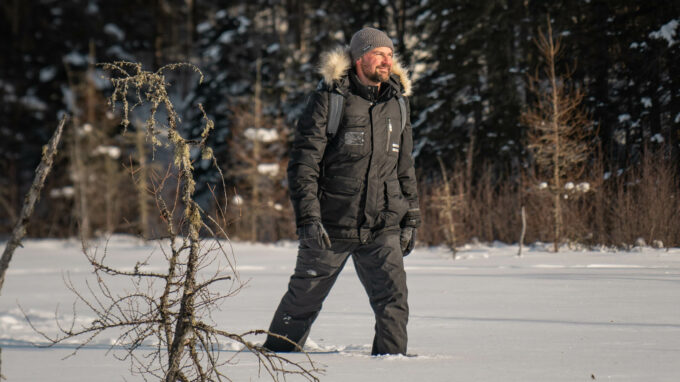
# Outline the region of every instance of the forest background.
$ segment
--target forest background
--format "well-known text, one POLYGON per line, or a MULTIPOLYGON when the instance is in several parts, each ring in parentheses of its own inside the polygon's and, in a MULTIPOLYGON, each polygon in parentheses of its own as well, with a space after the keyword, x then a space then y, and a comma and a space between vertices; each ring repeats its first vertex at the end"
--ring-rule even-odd
POLYGON ((415 85, 411 100, 416 162, 424 221, 418 237, 422 243, 455 245, 473 240, 515 242, 520 239, 523 206, 527 223, 525 241, 551 241, 554 237, 554 193, 561 198, 562 241, 569 244, 629 247, 645 243, 660 247, 680 246, 680 191, 678 162, 680 150, 680 5, 675 1, 532 1, 494 0, 472 1, 403 0, 385 1, 260 0, 242 1, 157 0, 69 0, 3 0, 0 4, 0 152, 0 234, 10 233, 41 157, 41 151, 64 112, 72 116, 54 168, 27 231, 31 237, 99 236, 117 232, 140 234, 148 238, 159 236, 160 219, 151 212, 153 186, 164 177, 172 158, 163 150, 152 150, 142 126, 149 109, 135 108, 127 132, 120 125, 120 115, 105 102, 112 91, 106 70, 95 64, 122 60, 142 63, 147 70, 156 70, 169 63, 188 62, 200 68, 206 78, 199 84, 197 73, 187 70, 170 73, 173 100, 182 118, 186 137, 199 137, 204 123, 196 105, 200 102, 216 126, 209 143, 225 176, 224 191, 217 172, 195 151, 198 196, 203 208, 221 217, 220 222, 233 239, 269 242, 295 238, 293 212, 288 198, 285 172, 290 138, 307 96, 320 81, 315 69, 321 53, 347 43, 354 32, 367 25, 383 29, 393 38, 399 60, 409 68, 415 85), (580 141, 588 147, 586 160, 562 175, 556 191, 546 170, 538 164, 525 117, 539 97, 528 78, 536 73, 538 91, 551 88, 542 77, 544 61, 535 42, 549 21, 563 48, 558 63, 559 82, 584 95, 579 106, 588 118, 580 141))

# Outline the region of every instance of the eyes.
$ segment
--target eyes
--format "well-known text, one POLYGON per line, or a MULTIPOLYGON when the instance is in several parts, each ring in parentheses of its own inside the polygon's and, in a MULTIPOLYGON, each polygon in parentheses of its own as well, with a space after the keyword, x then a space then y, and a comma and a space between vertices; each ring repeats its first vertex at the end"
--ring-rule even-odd
POLYGON ((387 53, 383 52, 375 51, 370 53, 373 54, 371 55, 382 58, 387 58, 392 59, 393 57, 393 53, 391 52, 387 53))

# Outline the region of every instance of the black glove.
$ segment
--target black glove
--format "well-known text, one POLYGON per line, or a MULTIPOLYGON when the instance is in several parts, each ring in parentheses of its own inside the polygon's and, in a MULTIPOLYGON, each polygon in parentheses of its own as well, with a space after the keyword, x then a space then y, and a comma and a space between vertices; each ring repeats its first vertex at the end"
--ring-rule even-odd
POLYGON ((320 221, 316 220, 298 227, 297 231, 301 245, 309 248, 321 250, 327 249, 331 247, 330 239, 327 232, 320 221))
POLYGON ((413 208, 408 210, 401 222, 401 227, 411 227, 415 228, 419 227, 421 223, 421 219, 420 212, 419 208, 413 208))
POLYGON ((412 227, 405 227, 401 229, 400 239, 400 243, 401 249, 403 253, 403 256, 408 256, 414 248, 416 237, 416 229, 412 227))

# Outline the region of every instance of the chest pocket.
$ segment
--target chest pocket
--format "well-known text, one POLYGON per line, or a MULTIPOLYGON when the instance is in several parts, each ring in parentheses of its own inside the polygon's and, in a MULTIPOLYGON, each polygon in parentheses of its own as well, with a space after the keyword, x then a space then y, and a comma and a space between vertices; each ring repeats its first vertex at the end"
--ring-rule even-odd
POLYGON ((370 125, 367 117, 361 116, 348 116, 343 117, 343 123, 337 135, 337 144, 338 152, 353 158, 360 158, 365 156, 369 153, 371 141, 370 130, 370 125))

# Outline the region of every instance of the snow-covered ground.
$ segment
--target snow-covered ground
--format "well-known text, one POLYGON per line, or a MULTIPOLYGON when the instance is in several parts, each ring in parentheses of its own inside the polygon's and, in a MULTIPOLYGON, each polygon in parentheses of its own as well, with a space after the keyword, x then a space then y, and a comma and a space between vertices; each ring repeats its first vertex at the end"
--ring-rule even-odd
MULTIPOLYGON (((442 248, 419 248, 406 259, 410 296, 409 351, 417 357, 369 357, 373 328, 372 312, 350 262, 338 280, 312 330, 307 346, 315 360, 326 368, 322 381, 583 381, 594 380, 629 381, 680 381, 680 249, 662 250, 646 248, 631 252, 577 251, 548 252, 549 245, 529 248, 521 258, 516 257, 517 246, 477 245, 462 248, 456 261, 442 248)), ((105 334, 73 357, 61 360, 74 350, 68 346, 46 349, 36 348, 29 344, 42 341, 24 321, 17 304, 21 305, 41 328, 54 331, 54 311, 59 302, 61 311, 68 312, 73 298, 61 279, 66 271, 76 283, 93 276, 77 242, 62 240, 30 240, 15 253, 0 300, 0 345, 2 349, 2 374, 10 381, 136 381, 142 378, 130 377, 127 365, 106 352, 112 337, 105 334)), ((235 332, 267 327, 294 265, 296 250, 294 242, 272 245, 233 243, 234 251, 242 278, 250 280, 240 294, 228 300, 214 318, 222 328, 235 332)), ((153 250, 153 246, 125 236, 115 236, 109 243, 107 258, 114 264, 130 266, 153 250)), ((234 381, 267 380, 266 374, 259 378, 255 359, 244 352, 226 371, 234 381)))

